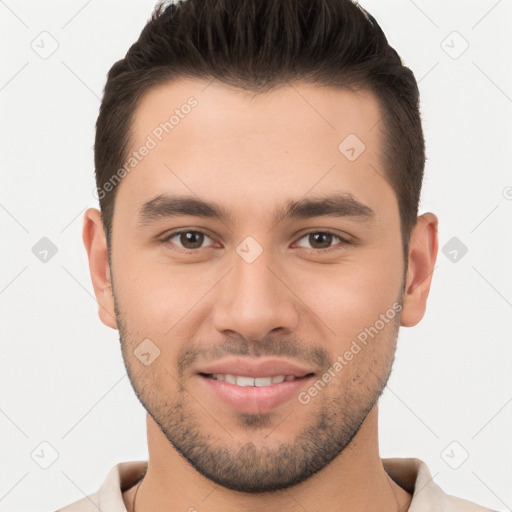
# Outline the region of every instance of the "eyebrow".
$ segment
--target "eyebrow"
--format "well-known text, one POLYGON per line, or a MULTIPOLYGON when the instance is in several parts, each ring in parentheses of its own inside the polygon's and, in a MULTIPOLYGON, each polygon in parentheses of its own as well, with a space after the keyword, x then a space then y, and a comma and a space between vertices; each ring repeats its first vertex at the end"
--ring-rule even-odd
MULTIPOLYGON (((324 196, 316 196, 299 200, 289 200, 282 206, 275 209, 273 218, 275 223, 285 219, 303 219, 327 216, 340 218, 349 217, 357 221, 368 222, 375 220, 377 214, 371 208, 355 199, 351 193, 335 194, 324 196)), ((230 211, 222 206, 212 202, 199 199, 192 196, 178 196, 159 194, 143 204, 138 211, 139 225, 144 226, 161 219, 179 216, 191 216, 217 219, 225 223, 229 223, 233 220, 230 211)))

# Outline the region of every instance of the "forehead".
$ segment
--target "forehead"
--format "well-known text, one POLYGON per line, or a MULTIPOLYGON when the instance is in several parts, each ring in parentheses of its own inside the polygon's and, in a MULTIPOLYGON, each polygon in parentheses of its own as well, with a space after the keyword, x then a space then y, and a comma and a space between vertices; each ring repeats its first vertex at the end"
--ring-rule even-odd
POLYGON ((134 205, 162 193, 194 195, 207 200, 213 199, 230 206, 237 205, 249 211, 268 203, 304 197, 310 191, 316 194, 335 191, 355 195, 363 202, 374 204, 394 199, 394 193, 386 181, 380 153, 382 132, 379 104, 373 94, 367 91, 352 92, 343 89, 296 82, 259 94, 212 81, 193 79, 181 79, 149 90, 141 99, 132 120, 129 152, 145 153, 123 180, 121 189, 130 195, 134 205))
POLYGON ((178 142, 182 136, 191 141, 191 136, 203 137, 201 142, 218 144, 225 137, 265 138, 267 143, 275 136, 280 135, 274 141, 277 147, 285 136, 289 145, 294 135, 304 150, 303 135, 309 136, 316 148, 322 135, 327 135, 325 143, 331 145, 332 139, 355 133, 363 143, 375 143, 379 131, 374 129, 381 121, 379 105, 373 93, 365 90, 354 92, 345 89, 295 82, 261 93, 240 89, 220 82, 195 79, 182 79, 150 88, 143 96, 135 112, 131 128, 134 145, 143 141, 144 137, 152 133, 157 138, 164 138, 172 132, 174 139, 178 142))

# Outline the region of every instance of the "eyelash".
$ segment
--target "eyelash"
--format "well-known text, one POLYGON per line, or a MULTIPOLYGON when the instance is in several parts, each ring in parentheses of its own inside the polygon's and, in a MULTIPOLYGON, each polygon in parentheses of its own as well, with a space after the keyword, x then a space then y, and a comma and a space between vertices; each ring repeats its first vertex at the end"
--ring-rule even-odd
MULTIPOLYGON (((176 248, 172 247, 173 243, 169 241, 176 236, 186 233, 197 233, 202 234, 211 239, 213 238, 203 231, 190 229, 186 229, 173 232, 167 235, 161 240, 163 244, 172 250, 187 254, 196 254, 203 249, 208 247, 201 247, 197 249, 188 249, 181 247, 176 248)), ((297 241, 299 241, 308 236, 314 234, 328 234, 338 239, 342 245, 349 245, 353 243, 330 230, 320 230, 308 232, 302 235, 297 241)), ((302 247, 302 249, 319 254, 326 254, 341 248, 336 244, 326 249, 318 249, 302 247)))

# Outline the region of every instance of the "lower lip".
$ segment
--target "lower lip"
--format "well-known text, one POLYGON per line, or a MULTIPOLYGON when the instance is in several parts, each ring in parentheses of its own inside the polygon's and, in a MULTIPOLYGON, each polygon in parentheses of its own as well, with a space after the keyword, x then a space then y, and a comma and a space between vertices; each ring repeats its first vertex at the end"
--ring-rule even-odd
POLYGON ((240 386, 222 381, 202 375, 198 375, 204 384, 213 394, 231 407, 241 412, 250 413, 254 414, 267 412, 297 395, 300 391, 314 376, 310 376, 304 377, 293 380, 267 386, 240 386))

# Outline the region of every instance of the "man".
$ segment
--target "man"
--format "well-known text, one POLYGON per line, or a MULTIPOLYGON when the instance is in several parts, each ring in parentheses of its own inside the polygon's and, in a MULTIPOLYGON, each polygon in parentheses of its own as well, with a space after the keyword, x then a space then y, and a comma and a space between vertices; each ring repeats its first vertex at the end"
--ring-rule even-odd
POLYGON ((157 8, 135 45, 110 69, 97 124, 95 151, 96 180, 101 212, 91 208, 85 213, 83 235, 101 321, 119 332, 125 366, 137 396, 147 411, 149 460, 115 465, 98 492, 60 510, 65 511, 250 510, 365 511, 482 511, 487 509, 446 494, 433 482, 425 464, 417 459, 380 459, 378 444, 378 402, 392 369, 399 328, 417 325, 424 315, 438 249, 436 215, 418 212, 425 157, 417 84, 411 71, 404 67, 373 17, 348 0, 190 0, 157 8))

